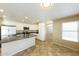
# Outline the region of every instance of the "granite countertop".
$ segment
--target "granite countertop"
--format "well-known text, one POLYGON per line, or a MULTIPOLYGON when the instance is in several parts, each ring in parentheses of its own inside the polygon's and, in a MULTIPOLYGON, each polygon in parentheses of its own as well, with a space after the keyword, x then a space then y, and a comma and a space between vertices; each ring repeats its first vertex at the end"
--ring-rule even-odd
POLYGON ((2 39, 0 43, 6 43, 18 40, 27 39, 25 38, 35 37, 35 35, 31 35, 31 34, 25 36, 22 34, 15 36, 10 36, 3 39, 2 39))

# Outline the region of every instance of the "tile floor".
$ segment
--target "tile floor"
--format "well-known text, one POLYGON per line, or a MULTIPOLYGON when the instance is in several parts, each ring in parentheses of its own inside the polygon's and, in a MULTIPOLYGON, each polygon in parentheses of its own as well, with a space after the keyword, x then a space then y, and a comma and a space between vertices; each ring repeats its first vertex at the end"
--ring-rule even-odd
POLYGON ((0 49, 0 57, 1 55, 1 47, 0 49))
POLYGON ((34 49, 31 50, 33 51, 30 51, 27 55, 27 51, 25 50, 21 52, 20 52, 17 54, 15 55, 22 56, 79 56, 79 52, 73 50, 60 46, 56 45, 51 42, 47 41, 42 42, 38 40, 36 40, 36 45, 34 49))

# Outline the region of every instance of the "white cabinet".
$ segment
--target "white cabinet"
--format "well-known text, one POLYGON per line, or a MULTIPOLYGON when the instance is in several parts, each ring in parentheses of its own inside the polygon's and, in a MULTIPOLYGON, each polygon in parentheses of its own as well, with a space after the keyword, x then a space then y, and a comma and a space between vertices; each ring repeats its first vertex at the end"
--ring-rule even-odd
POLYGON ((4 36, 16 34, 16 27, 14 26, 1 26, 1 35, 4 36))
POLYGON ((8 27, 8 35, 11 35, 16 34, 16 27, 8 27))
MULTIPOLYGON (((35 37, 30 37, 32 38, 29 38, 18 40, 6 43, 3 43, 2 46, 2 56, 10 56, 22 51, 27 49, 33 46, 35 46, 35 37)), ((27 52, 26 51, 26 53, 27 53, 27 52)))
POLYGON ((12 33, 12 27, 8 27, 8 35, 11 35, 12 33))
POLYGON ((16 34, 16 27, 12 27, 11 34, 13 34, 11 35, 16 34))
POLYGON ((6 26, 1 26, 1 35, 6 36, 4 35, 8 35, 8 27, 6 26))

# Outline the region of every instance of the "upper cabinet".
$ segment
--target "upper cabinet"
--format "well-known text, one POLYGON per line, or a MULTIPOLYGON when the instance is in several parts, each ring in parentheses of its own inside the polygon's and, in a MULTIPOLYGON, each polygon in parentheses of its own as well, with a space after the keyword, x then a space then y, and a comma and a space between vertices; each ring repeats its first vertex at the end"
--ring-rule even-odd
POLYGON ((10 26, 2 25, 1 28, 1 35, 4 36, 12 35, 16 34, 16 26, 10 26))
POLYGON ((5 35, 3 36, 8 35, 8 27, 6 26, 1 26, 1 36, 3 35, 5 35))

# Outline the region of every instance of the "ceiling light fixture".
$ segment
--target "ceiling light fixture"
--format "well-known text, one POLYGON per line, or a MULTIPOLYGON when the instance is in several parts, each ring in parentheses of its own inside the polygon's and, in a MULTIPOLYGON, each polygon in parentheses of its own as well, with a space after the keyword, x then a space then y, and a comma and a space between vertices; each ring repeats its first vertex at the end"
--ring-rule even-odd
POLYGON ((43 0, 41 2, 41 6, 44 7, 49 7, 53 4, 51 0, 47 1, 43 0))
POLYGON ((51 5, 51 3, 41 3, 41 6, 46 7, 52 6, 51 5))

